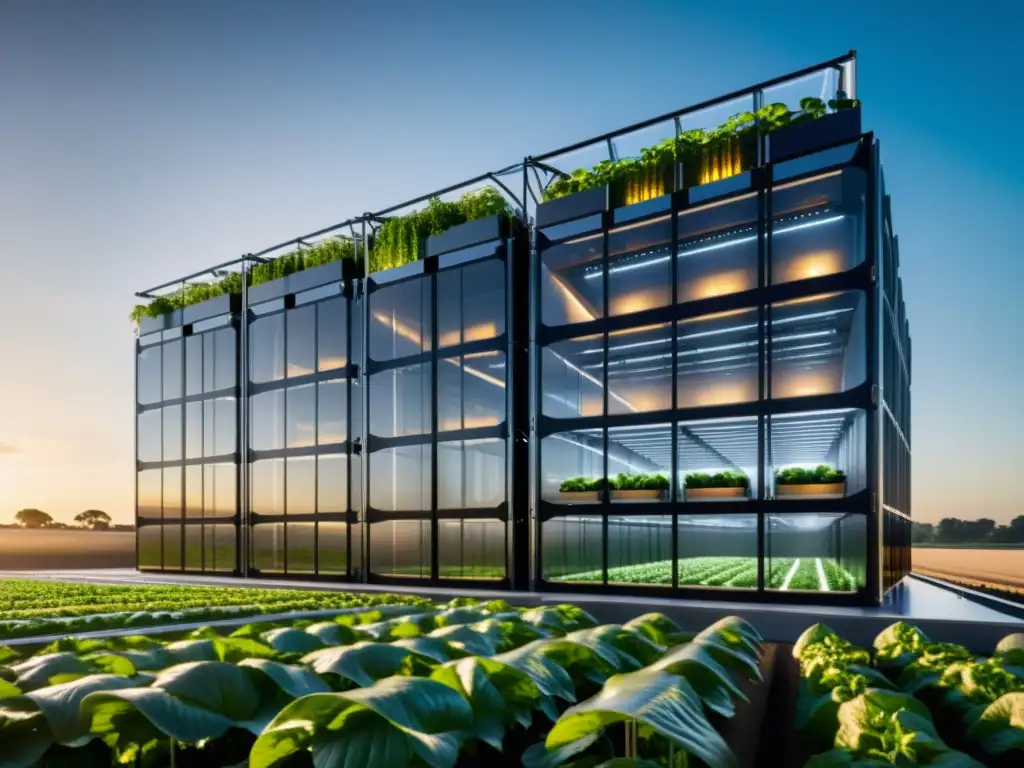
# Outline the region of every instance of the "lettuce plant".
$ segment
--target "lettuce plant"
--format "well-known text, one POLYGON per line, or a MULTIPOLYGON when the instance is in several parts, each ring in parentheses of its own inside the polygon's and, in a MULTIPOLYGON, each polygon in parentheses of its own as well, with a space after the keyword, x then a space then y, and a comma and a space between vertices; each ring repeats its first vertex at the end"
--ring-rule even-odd
POLYGON ((782 469, 776 472, 775 480, 777 485, 831 484, 839 483, 845 481, 846 475, 842 470, 834 469, 826 465, 819 465, 812 470, 796 467, 782 469))
POLYGON ((743 472, 727 470, 713 474, 701 472, 688 473, 684 479, 684 487, 689 489, 712 488, 749 488, 749 479, 743 472))

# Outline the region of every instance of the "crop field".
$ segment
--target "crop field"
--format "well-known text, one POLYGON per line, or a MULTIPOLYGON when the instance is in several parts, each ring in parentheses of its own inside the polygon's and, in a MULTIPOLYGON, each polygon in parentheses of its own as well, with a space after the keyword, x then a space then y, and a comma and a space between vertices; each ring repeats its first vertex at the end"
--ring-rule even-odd
POLYGON ((912 554, 913 571, 928 576, 984 587, 1020 592, 1024 592, 1024 549, 947 549, 914 547, 912 554))
POLYGON ((11 528, 0 529, 0 570, 32 570, 110 568, 135 568, 135 532, 110 531, 102 532, 52 529, 31 530, 11 528))
MULTIPOLYGON (((838 564, 829 558, 776 558, 771 561, 771 567, 767 569, 766 580, 768 588, 781 590, 852 591, 856 590, 856 578, 838 564)), ((733 557, 696 557, 680 559, 678 563, 678 577, 680 586, 740 588, 755 588, 757 584, 757 558, 733 557)), ((608 583, 629 584, 672 584, 672 560, 665 560, 634 565, 608 568, 608 583)), ((601 572, 597 570, 561 576, 554 580, 572 582, 601 581, 601 572)))
POLYGON ((1024 757, 1024 634, 1006 636, 987 659, 958 646, 934 642, 914 627, 898 622, 878 635, 871 649, 855 648, 821 624, 810 627, 783 657, 763 642, 755 627, 737 617, 726 617, 696 633, 685 632, 664 615, 649 613, 621 625, 601 625, 586 611, 568 604, 521 609, 499 599, 484 603, 460 597, 441 606, 393 606, 317 619, 251 623, 229 633, 205 627, 173 640, 140 635, 82 640, 68 637, 25 653, 0 645, 0 764, 7 768, 110 765, 268 768, 381 766, 575 768, 736 767, 743 751, 773 749, 770 734, 783 730, 798 747, 764 763, 784 768, 930 765, 957 768, 1020 766, 1024 757), (779 659, 801 677, 799 692, 788 699, 782 728, 768 726, 767 703, 777 688, 794 689, 787 676, 765 675, 779 659))
POLYGON ((0 580, 0 638, 29 637, 78 632, 128 628, 302 611, 327 610, 373 605, 430 605, 428 600, 409 595, 379 594, 357 594, 340 592, 185 586, 116 586, 13 580, 0 580))

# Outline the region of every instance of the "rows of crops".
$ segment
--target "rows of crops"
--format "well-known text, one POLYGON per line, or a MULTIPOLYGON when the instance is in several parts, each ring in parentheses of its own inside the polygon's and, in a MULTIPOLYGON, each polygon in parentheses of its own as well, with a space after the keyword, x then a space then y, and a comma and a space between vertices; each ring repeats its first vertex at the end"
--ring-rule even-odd
POLYGON ((344 609, 368 605, 413 604, 429 606, 429 601, 414 596, 389 594, 361 594, 325 591, 310 591, 188 586, 113 586, 21 580, 6 580, 0 583, 0 637, 10 638, 127 628, 141 628, 185 621, 198 622, 242 616, 307 611, 344 609))
POLYGON ((971 768, 982 765, 1024 766, 1024 634, 1009 635, 998 644, 991 659, 977 656, 958 644, 931 642, 919 629, 898 621, 878 635, 871 650, 856 648, 820 623, 806 630, 792 650, 800 665, 801 683, 795 723, 809 752, 819 752, 807 764, 808 768, 832 768, 886 764, 942 766, 946 768, 971 768))
MULTIPOLYGON (((856 578, 834 560, 823 558, 774 558, 766 569, 766 583, 769 589, 827 591, 854 591, 857 585, 856 578)), ((708 557, 683 558, 678 561, 678 579, 681 586, 753 588, 757 585, 757 559, 749 557, 708 557)), ((609 567, 607 580, 611 583, 636 584, 661 584, 668 585, 672 583, 672 560, 662 560, 634 565, 609 567)), ((577 582, 602 581, 600 569, 561 576, 556 580, 577 582)))
POLYGON ((735 766, 735 757, 716 727, 732 716, 741 697, 740 679, 759 680, 760 639, 753 628, 738 618, 723 619, 695 636, 685 634, 662 614, 648 614, 623 625, 600 625, 584 610, 568 605, 521 610, 499 600, 480 605, 461 599, 441 608, 375 610, 314 623, 298 621, 286 626, 250 624, 226 636, 206 628, 172 643, 142 636, 57 642, 24 659, 0 646, 0 765, 11 768, 34 765, 109 765, 113 761, 143 765, 234 766, 405 766, 596 765, 628 752, 643 758, 684 760, 684 753, 713 766, 735 766), (625 742, 623 723, 638 724, 625 742))

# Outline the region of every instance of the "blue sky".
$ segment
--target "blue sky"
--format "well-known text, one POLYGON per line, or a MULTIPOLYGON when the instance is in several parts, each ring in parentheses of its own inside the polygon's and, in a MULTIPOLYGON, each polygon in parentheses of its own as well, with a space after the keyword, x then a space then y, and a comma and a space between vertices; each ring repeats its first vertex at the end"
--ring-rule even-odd
POLYGON ((946 514, 1007 520, 1024 510, 1011 482, 1024 455, 1024 301, 1024 255, 1013 239, 1024 202, 1024 145, 1012 133, 1024 116, 1016 75, 1024 8, 1009 2, 937 7, 923 2, 838 4, 800 2, 691 4, 633 0, 629 3, 311 2, 38 2, 0 4, 0 328, 3 379, 0 415, 0 519, 31 505, 67 519, 86 507, 101 507, 125 522, 132 516, 132 328, 127 319, 135 290, 599 133, 856 49, 866 125, 880 136, 898 236, 915 353, 913 398, 915 517, 934 520, 946 514))

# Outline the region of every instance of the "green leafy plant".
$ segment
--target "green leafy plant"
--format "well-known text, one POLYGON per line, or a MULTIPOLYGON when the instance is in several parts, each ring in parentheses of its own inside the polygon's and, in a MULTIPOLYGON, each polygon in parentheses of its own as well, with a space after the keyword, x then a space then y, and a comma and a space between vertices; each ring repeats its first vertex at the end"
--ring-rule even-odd
POLYGON ((743 472, 727 470, 712 474, 702 472, 688 473, 684 479, 684 487, 688 489, 713 488, 749 488, 749 479, 743 472))
POLYGON ((847 475, 841 470, 835 469, 823 464, 811 470, 799 467, 794 467, 782 469, 776 472, 775 480, 777 485, 837 484, 845 481, 847 475))

